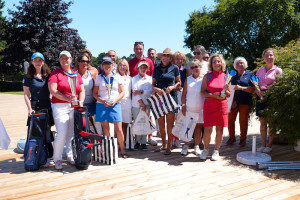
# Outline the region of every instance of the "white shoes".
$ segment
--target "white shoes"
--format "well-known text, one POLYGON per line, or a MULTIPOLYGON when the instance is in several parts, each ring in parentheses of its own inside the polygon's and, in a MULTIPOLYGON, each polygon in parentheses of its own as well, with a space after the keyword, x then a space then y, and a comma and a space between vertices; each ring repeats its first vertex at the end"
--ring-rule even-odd
POLYGON ((268 153, 272 151, 272 148, 268 147, 265 147, 262 152, 264 153, 268 153))
POLYGON ((68 163, 72 164, 70 165, 75 165, 75 162, 72 156, 71 156, 67 158, 68 163))
POLYGON ((258 148, 257 151, 258 152, 263 152, 266 147, 262 146, 258 148))
POLYGON ((157 141, 155 140, 151 137, 149 137, 148 142, 149 144, 153 146, 157 146, 157 141))
POLYGON ((198 156, 201 154, 201 151, 198 145, 195 145, 194 148, 195 155, 198 156))
POLYGON ((202 160, 205 160, 206 159, 209 152, 207 151, 209 150, 204 149, 201 154, 199 158, 202 160))
POLYGON ((55 162, 55 167, 57 170, 61 170, 63 167, 62 166, 62 162, 63 161, 59 160, 55 162))
POLYGON ((183 145, 182 152, 181 150, 181 155, 182 155, 186 156, 188 152, 188 146, 187 145, 183 145))
POLYGON ((218 150, 214 150, 211 158, 212 161, 216 161, 219 160, 219 151, 218 150))

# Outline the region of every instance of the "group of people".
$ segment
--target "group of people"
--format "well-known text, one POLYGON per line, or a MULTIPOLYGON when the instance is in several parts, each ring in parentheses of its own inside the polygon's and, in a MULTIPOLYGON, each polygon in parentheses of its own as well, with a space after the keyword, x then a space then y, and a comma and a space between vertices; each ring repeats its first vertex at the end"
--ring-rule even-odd
MULTIPOLYGON (((171 154, 173 140, 179 142, 179 138, 173 136, 172 129, 176 120, 176 114, 181 111, 184 116, 189 112, 195 113, 199 115, 194 134, 195 154, 205 161, 209 153, 209 146, 213 127, 216 127, 215 147, 210 160, 218 160, 220 147, 222 142, 224 126, 229 128, 229 138, 225 145, 231 145, 236 142, 235 131, 235 122, 238 112, 240 127, 240 147, 246 146, 246 142, 249 114, 252 103, 252 93, 257 93, 256 113, 260 117, 262 144, 258 151, 267 153, 272 150, 272 137, 269 132, 269 140, 267 144, 267 130, 268 120, 264 117, 263 112, 268 103, 268 98, 265 94, 266 89, 273 89, 268 86, 275 81, 275 76, 282 73, 281 69, 274 65, 275 53, 271 48, 265 50, 262 55, 267 65, 258 70, 256 75, 260 78, 260 90, 255 87, 250 78, 255 75, 247 70, 248 65, 246 59, 238 56, 234 61, 234 67, 237 72, 232 78, 231 83, 226 86, 226 63, 221 54, 210 55, 201 44, 194 47, 195 59, 188 62, 187 67, 183 66, 186 60, 184 53, 178 51, 173 54, 171 49, 167 48, 161 53, 157 54, 155 49, 151 48, 148 51, 148 57, 144 57, 144 42, 135 42, 133 49, 136 56, 128 62, 124 59, 117 60, 116 52, 112 49, 107 53, 98 69, 91 66, 92 54, 87 50, 83 50, 76 60, 76 66, 72 67, 72 55, 67 51, 62 51, 59 56, 60 67, 51 73, 42 54, 37 52, 32 55, 29 67, 23 81, 24 95, 29 117, 38 109, 47 109, 52 113, 57 132, 54 142, 54 153, 53 158, 56 169, 62 169, 62 157, 64 145, 66 145, 67 162, 74 164, 71 145, 74 129, 74 106, 88 106, 88 111, 94 118, 97 123, 101 123, 103 134, 109 136, 110 132, 109 123, 114 123, 114 133, 117 138, 121 153, 121 157, 128 158, 124 144, 128 124, 135 120, 140 112, 146 112, 150 119, 154 122, 149 104, 147 100, 154 93, 162 95, 163 91, 171 96, 181 109, 177 109, 157 119, 157 124, 163 145, 154 151, 158 152, 163 151, 165 155, 171 154), (230 112, 228 109, 227 98, 234 94, 230 112), (199 146, 203 136, 204 150, 200 150, 199 146), (233 94, 231 94, 230 85, 235 85, 233 94), (75 77, 75 84, 71 84, 75 77)), ((148 150, 147 142, 153 145, 158 145, 150 133, 147 141, 147 136, 135 136, 134 150, 148 150)), ((188 142, 183 143, 181 154, 188 155, 188 142)))

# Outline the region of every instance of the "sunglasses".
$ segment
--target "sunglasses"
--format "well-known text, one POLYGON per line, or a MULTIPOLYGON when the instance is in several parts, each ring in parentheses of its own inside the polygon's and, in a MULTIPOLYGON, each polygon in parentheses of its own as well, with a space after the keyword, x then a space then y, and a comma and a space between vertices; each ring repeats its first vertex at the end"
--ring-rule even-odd
POLYGON ((170 57, 172 55, 168 54, 161 54, 165 57, 170 57))
POLYGON ((194 55, 200 55, 202 53, 200 52, 193 52, 194 55))
POLYGON ((204 60, 209 59, 209 57, 203 57, 204 60))
POLYGON ((87 60, 80 60, 81 63, 87 63, 87 64, 91 62, 87 60))
POLYGON ((190 67, 191 70, 196 69, 200 66, 193 66, 195 67, 190 67))

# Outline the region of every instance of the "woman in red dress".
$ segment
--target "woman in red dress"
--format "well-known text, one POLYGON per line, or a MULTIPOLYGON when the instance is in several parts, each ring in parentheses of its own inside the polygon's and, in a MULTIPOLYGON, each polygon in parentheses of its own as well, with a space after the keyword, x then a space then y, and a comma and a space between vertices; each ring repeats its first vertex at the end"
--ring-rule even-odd
POLYGON ((211 134, 214 126, 216 126, 215 148, 211 158, 211 160, 215 161, 219 159, 219 149, 222 141, 223 135, 223 128, 228 126, 228 107, 226 97, 230 96, 229 86, 225 84, 225 70, 226 64, 221 54, 214 54, 209 61, 209 72, 204 76, 202 85, 201 90, 201 96, 205 97, 203 109, 204 125, 205 128, 203 142, 204 140, 204 149, 199 158, 205 160, 209 152, 208 150, 211 138, 211 134), (225 97, 220 95, 223 88, 225 91, 225 97))

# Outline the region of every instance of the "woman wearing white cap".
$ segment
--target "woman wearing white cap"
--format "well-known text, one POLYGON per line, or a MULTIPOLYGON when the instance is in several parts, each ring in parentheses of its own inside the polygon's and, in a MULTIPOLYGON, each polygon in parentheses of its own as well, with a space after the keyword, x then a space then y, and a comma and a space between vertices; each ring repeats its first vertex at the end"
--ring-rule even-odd
POLYGON ((78 106, 83 106, 85 94, 83 82, 81 76, 75 72, 71 68, 72 58, 70 53, 67 51, 62 51, 59 56, 59 59, 61 67, 51 73, 48 84, 50 92, 52 95, 52 105, 53 115, 56 127, 57 133, 56 137, 54 141, 54 153, 53 158, 55 163, 55 167, 58 171, 62 169, 62 155, 65 142, 67 147, 66 151, 67 159, 70 164, 74 164, 73 153, 72 154, 71 142, 74 132, 74 109, 73 107, 77 102, 78 106), (69 80, 72 76, 72 78, 77 78, 76 86, 70 88, 69 80))
POLYGON ((103 130, 105 136, 110 136, 109 122, 113 122, 114 126, 121 152, 121 157, 126 158, 129 156, 125 153, 124 142, 124 137, 122 129, 122 113, 120 100, 123 98, 125 93, 124 90, 123 82, 120 76, 116 76, 112 71, 113 63, 112 59, 109 57, 104 57, 101 66, 103 68, 104 72, 96 77, 95 85, 93 91, 93 95, 95 99, 96 97, 97 102, 96 107, 96 122, 101 122, 103 130))
MULTIPOLYGON (((147 75, 146 73, 149 67, 148 63, 144 61, 142 61, 138 63, 137 68, 138 74, 132 78, 132 89, 133 93, 132 98, 132 111, 134 120, 136 119, 140 111, 141 112, 146 112, 149 117, 150 113, 150 106, 147 100, 151 95, 153 90, 152 87, 152 77, 147 75)), ((137 150, 141 147, 143 151, 144 150, 148 150, 147 145, 146 147, 147 139, 147 135, 136 135, 135 137, 136 143, 133 150, 137 150)))

